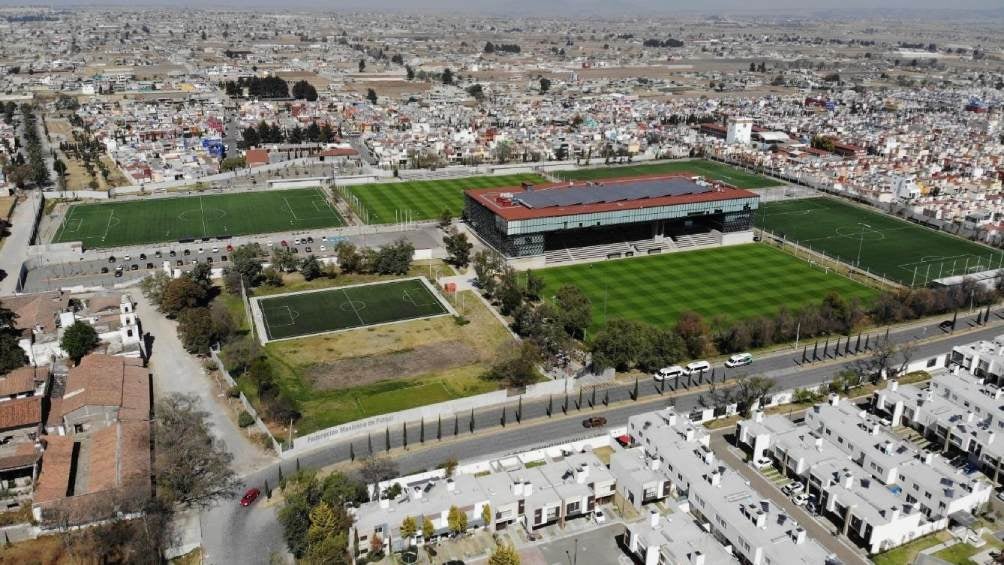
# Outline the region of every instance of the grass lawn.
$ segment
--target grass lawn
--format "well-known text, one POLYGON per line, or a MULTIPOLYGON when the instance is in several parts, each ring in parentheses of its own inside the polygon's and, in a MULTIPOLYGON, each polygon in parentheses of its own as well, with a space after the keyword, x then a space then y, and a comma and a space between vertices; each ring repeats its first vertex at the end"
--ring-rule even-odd
POLYGON ((781 186, 782 183, 773 179, 744 171, 732 166, 708 160, 696 159, 694 160, 588 169, 560 172, 561 177, 570 180, 591 180, 622 177, 663 174, 678 174, 683 173, 722 181, 737 187, 749 189, 781 186))
POLYGON ((951 538, 951 534, 946 531, 941 531, 930 535, 919 538, 894 549, 873 556, 872 560, 875 565, 908 565, 912 564, 915 558, 920 551, 944 542, 951 538))
MULTIPOLYGON (((363 418, 492 391, 498 388, 496 383, 481 378, 501 348, 513 343, 510 334, 474 293, 464 290, 462 315, 470 322, 462 327, 450 316, 412 320, 399 323, 269 343, 264 349, 282 391, 296 401, 303 416, 296 424, 296 434, 300 435, 363 418)), ((219 298, 246 328, 240 299, 223 293, 219 298)), ((254 386, 244 379, 239 379, 239 385, 252 402, 257 403, 254 386)), ((339 276, 326 282, 333 285, 353 278, 339 276)))
POLYGON ((593 308, 593 323, 591 331, 596 331, 606 319, 621 318, 637 319, 659 326, 671 326, 683 311, 694 310, 709 320, 717 315, 733 320, 773 314, 783 306, 794 309, 810 303, 817 303, 829 292, 834 291, 848 299, 856 297, 868 302, 877 292, 832 272, 827 273, 783 252, 765 245, 751 244, 553 268, 535 271, 545 282, 544 297, 550 297, 562 284, 574 284, 590 297, 593 308))
POLYGON ((284 339, 411 319, 442 315, 449 312, 420 278, 382 283, 325 289, 295 294, 276 295, 258 299, 267 335, 270 340, 284 339))
POLYGON ((521 182, 540 183, 547 182, 536 174, 518 174, 520 175, 470 177, 435 180, 380 183, 349 186, 342 190, 357 198, 361 207, 368 215, 367 224, 383 224, 401 221, 397 213, 408 214, 411 220, 426 220, 439 218, 444 210, 448 210, 453 217, 459 216, 463 206, 463 191, 469 189, 520 186, 521 182))
POLYGON ((928 281, 938 278, 995 269, 1000 266, 1004 252, 881 213, 835 199, 822 197, 761 204, 755 225, 792 241, 850 264, 856 264, 860 248, 860 267, 907 285, 925 286, 928 281))
POLYGON ((321 188, 305 189, 136 200, 93 204, 75 204, 70 207, 54 238, 54 242, 81 241, 86 248, 101 248, 172 241, 188 238, 231 236, 342 226, 344 222, 321 188))

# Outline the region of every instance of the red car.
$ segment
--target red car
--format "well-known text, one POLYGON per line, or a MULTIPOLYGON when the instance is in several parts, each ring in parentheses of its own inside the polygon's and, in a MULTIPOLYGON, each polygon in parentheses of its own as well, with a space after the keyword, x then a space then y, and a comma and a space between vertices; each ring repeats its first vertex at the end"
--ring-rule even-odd
POLYGON ((226 247, 226 249, 228 252, 232 252, 234 249, 232 245, 228 244, 226 247))
POLYGON ((254 487, 247 490, 240 502, 241 506, 245 507, 249 506, 259 497, 260 493, 260 489, 254 487))
POLYGON ((286 247, 290 246, 286 240, 283 240, 279 243, 281 243, 281 246, 286 247))

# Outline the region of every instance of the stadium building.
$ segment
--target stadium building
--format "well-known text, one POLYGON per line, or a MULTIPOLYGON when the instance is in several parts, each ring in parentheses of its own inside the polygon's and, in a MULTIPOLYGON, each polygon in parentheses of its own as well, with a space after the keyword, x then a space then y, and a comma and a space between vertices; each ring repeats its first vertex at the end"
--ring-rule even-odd
POLYGON ((464 217, 469 227, 485 242, 513 263, 526 267, 570 261, 586 261, 662 253, 699 245, 731 245, 752 241, 752 220, 759 203, 759 194, 718 183, 709 183, 684 176, 647 176, 588 182, 565 182, 545 185, 466 190, 464 217))

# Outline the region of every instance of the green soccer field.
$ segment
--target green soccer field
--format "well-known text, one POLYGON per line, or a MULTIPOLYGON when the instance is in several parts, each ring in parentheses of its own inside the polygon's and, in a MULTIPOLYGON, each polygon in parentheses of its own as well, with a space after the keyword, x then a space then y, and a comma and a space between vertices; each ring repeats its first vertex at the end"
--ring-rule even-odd
POLYGON ((761 204, 756 220, 756 225, 788 240, 887 278, 908 285, 920 286, 939 278, 1000 268, 1004 252, 943 233, 878 212, 830 198, 813 198, 761 204))
POLYGON ((265 328, 265 334, 269 340, 287 339, 372 325, 447 314, 448 310, 420 279, 408 279, 400 281, 376 284, 368 284, 262 298, 258 300, 265 328))
POLYGON ((543 183, 547 180, 535 174, 518 174, 520 175, 470 177, 424 181, 413 181, 367 184, 344 187, 342 191, 359 200, 352 203, 360 213, 369 224, 383 224, 399 222, 405 220, 427 220, 440 218, 444 209, 449 211, 453 217, 459 216, 463 208, 463 191, 470 189, 504 187, 518 187, 522 182, 543 183))
POLYGON ((589 296, 593 309, 593 323, 590 333, 595 332, 607 320, 616 318, 637 319, 662 327, 672 326, 683 311, 696 311, 709 320, 717 316, 738 320, 774 314, 783 306, 793 309, 818 302, 832 290, 848 299, 855 297, 868 301, 876 295, 875 291, 832 272, 828 273, 788 254, 765 245, 751 244, 545 269, 533 271, 545 281, 544 297, 552 296, 562 284, 574 284, 589 296))
POLYGON ((646 164, 566 171, 559 173, 561 177, 568 180, 593 180, 611 178, 661 174, 677 174, 684 173, 719 180, 740 188, 748 189, 781 186, 782 183, 768 177, 746 172, 732 166, 712 161, 700 159, 685 161, 679 161, 651 164, 646 164))
POLYGON ((70 207, 52 242, 82 241, 85 247, 91 249, 174 241, 189 238, 232 236, 341 226, 345 223, 320 188, 152 199, 92 204, 75 204, 70 207))

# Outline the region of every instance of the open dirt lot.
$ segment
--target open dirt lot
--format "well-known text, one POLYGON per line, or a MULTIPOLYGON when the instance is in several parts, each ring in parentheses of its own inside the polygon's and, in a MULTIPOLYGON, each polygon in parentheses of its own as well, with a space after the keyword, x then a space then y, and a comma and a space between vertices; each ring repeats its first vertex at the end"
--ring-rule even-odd
POLYGON ((349 358, 327 363, 320 363, 308 369, 307 376, 314 387, 320 390, 328 390, 369 384, 392 378, 407 378, 448 368, 472 364, 480 361, 480 355, 475 349, 466 343, 455 341, 450 341, 435 344, 420 346, 413 349, 380 355, 349 358))

